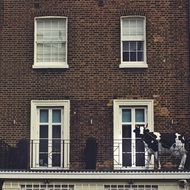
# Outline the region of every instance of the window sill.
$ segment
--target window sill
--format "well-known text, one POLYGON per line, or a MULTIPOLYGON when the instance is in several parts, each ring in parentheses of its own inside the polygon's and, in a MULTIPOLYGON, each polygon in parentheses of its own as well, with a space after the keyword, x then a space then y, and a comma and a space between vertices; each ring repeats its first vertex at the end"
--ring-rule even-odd
POLYGON ((65 69, 69 68, 69 65, 65 63, 61 64, 51 64, 37 63, 39 64, 35 64, 31 67, 34 69, 65 69))
POLYGON ((148 65, 146 63, 142 62, 143 63, 139 62, 141 63, 135 62, 130 62, 126 63, 121 63, 119 66, 119 68, 148 68, 148 65))

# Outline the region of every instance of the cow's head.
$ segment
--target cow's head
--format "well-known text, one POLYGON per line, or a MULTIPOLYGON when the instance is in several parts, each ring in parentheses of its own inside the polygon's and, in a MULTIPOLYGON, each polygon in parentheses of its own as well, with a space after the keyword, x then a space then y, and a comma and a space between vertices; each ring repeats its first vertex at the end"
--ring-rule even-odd
POLYGON ((145 126, 140 125, 136 125, 135 128, 134 132, 135 132, 137 136, 143 136, 144 134, 149 132, 149 128, 148 130, 145 126))

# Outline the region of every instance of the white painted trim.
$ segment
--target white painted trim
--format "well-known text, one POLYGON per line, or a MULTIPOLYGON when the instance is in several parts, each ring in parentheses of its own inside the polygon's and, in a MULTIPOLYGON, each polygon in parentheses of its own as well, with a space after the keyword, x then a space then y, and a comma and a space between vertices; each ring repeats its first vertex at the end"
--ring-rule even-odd
POLYGON ((115 173, 111 172, 83 172, 64 172, 60 171, 50 172, 51 171, 43 172, 38 171, 34 172, 28 172, 10 171, 12 172, 6 171, 0 172, 0 178, 3 179, 54 179, 79 179, 90 180, 88 179, 95 180, 112 180, 117 179, 119 180, 124 179, 128 179, 155 180, 159 179, 164 180, 168 180, 172 179, 175 180, 186 179, 190 179, 190 172, 153 172, 155 171, 149 172, 134 172, 136 171, 130 172, 131 171, 125 172, 119 172, 115 173))
POLYGON ((148 65, 146 63, 142 62, 122 62, 119 66, 119 68, 148 68, 148 65))
MULTIPOLYGON (((147 108, 147 114, 148 118, 147 119, 148 127, 150 131, 154 131, 154 104, 153 100, 145 99, 115 99, 113 102, 113 130, 113 140, 121 139, 122 132, 121 127, 121 116, 120 109, 121 107, 140 106, 146 106, 147 108)), ((114 157, 114 169, 121 169, 121 166, 120 163, 122 163, 117 156, 118 155, 113 155, 114 157)), ((113 147, 113 154, 115 151, 115 147, 113 147)), ((131 167, 128 168, 128 169, 131 169, 131 167)), ((122 168, 123 169, 127 169, 127 168, 122 168)), ((140 168, 143 169, 145 168, 140 168)), ((133 167, 132 169, 134 169, 133 167)), ((137 169, 139 169, 138 167, 137 169)))
MULTIPOLYGON (((146 44, 146 18, 145 16, 135 15, 131 15, 129 16, 124 16, 120 17, 120 46, 121 62, 119 66, 119 68, 148 68, 147 61, 146 44), (122 41, 126 41, 123 38, 122 32, 123 20, 124 19, 126 18, 143 18, 144 28, 144 41, 143 39, 144 43, 144 61, 139 61, 131 62, 123 61, 123 52, 122 41)), ((131 41, 133 41, 132 39, 131 41)))
POLYGON ((65 63, 59 64, 61 63, 55 64, 57 63, 52 64, 51 62, 51 64, 47 63, 48 64, 41 63, 37 63, 33 65, 32 68, 35 69, 49 69, 53 68, 57 69, 55 68, 60 69, 69 68, 69 65, 65 63))
POLYGON ((68 63, 68 18, 64 16, 43 16, 39 17, 35 17, 34 20, 34 63, 32 67, 34 69, 45 69, 58 68, 62 69, 60 68, 69 68, 68 63), (54 63, 46 62, 48 63, 44 62, 41 63, 36 61, 37 48, 36 45, 36 38, 37 30, 36 32, 37 25, 36 27, 37 23, 37 19, 52 19, 55 18, 65 19, 66 23, 66 36, 65 40, 66 38, 65 44, 66 42, 65 52, 66 50, 65 58, 65 62, 52 62, 54 63))
MULTIPOLYGON (((63 118, 64 123, 63 124, 64 128, 63 139, 69 141, 70 139, 70 101, 68 100, 31 100, 31 126, 30 130, 31 134, 30 135, 30 139, 33 140, 38 139, 37 130, 34 130, 33 126, 37 126, 38 125, 37 118, 38 112, 37 114, 38 107, 64 107, 64 120, 63 118)), ((68 169, 68 164, 70 160, 70 150, 67 148, 69 147, 65 147, 64 150, 67 151, 67 155, 65 151, 64 156, 64 169, 68 169)), ((30 158, 32 161, 30 161, 30 167, 33 169, 39 169, 39 167, 35 168, 32 168, 32 165, 35 165, 35 155, 31 155, 33 151, 30 151, 30 158), (31 162, 33 161, 33 163, 31 162)), ((47 168, 41 167, 43 169, 49 169, 51 168, 47 168)), ((70 145, 66 145, 64 146, 69 146, 70 145)), ((32 146, 31 147, 32 149, 32 146)))

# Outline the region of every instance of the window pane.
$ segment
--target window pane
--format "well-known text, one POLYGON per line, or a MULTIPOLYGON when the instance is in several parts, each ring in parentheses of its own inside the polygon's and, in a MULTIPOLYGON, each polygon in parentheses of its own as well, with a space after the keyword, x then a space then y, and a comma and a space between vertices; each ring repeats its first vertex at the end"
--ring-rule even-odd
POLYGON ((61 121, 61 110, 53 110, 53 123, 60 123, 61 121))
POLYGON ((122 112, 122 122, 131 122, 131 110, 129 109, 123 109, 122 112))
POLYGON ((58 30, 59 26, 59 20, 57 19, 52 19, 52 28, 58 30))
POLYGON ((122 137, 125 138, 131 138, 131 125, 122 125, 122 137))
POLYGON ((130 47, 130 52, 136 52, 137 48, 136 45, 136 41, 131 41, 130 43, 129 41, 130 47))
POLYGON ((123 44, 123 51, 126 52, 126 51, 129 52, 129 42, 128 41, 124 41, 123 44))
POLYGON ((59 153, 61 150, 61 140, 52 140, 52 152, 57 153, 59 153))
POLYGON ((46 153, 40 153, 39 158, 39 165, 42 166, 48 166, 48 154, 46 153))
POLYGON ((52 19, 44 19, 44 28, 45 30, 49 29, 50 31, 51 27, 51 23, 52 19))
POLYGON ((136 52, 131 52, 130 55, 130 61, 136 61, 137 60, 136 57, 136 52))
POLYGON ((52 46, 52 53, 51 51, 52 55, 52 59, 51 59, 53 62, 57 62, 58 60, 58 44, 57 43, 53 43, 52 46))
POLYGON ((44 62, 50 62, 51 60, 51 44, 48 43, 44 44, 43 48, 44 46, 43 51, 43 58, 44 62))
POLYGON ((43 60, 43 44, 42 43, 38 43, 37 46, 37 62, 42 62, 43 60))
POLYGON ((52 128, 52 138, 61 138, 61 126, 59 125, 53 125, 52 128))
POLYGON ((130 153, 123 153, 123 157, 121 158, 123 158, 123 162, 122 165, 125 166, 131 166, 132 164, 132 159, 131 158, 132 154, 130 153))
POLYGON ((144 59, 144 58, 143 54, 144 56, 143 52, 139 52, 137 53, 138 59, 138 61, 143 61, 144 59))
POLYGON ((124 52, 123 55, 123 61, 129 61, 130 60, 129 57, 129 52, 124 52))
POLYGON ((48 138, 48 125, 40 125, 40 138, 48 138))
POLYGON ((37 31, 38 31, 43 29, 44 21, 41 20, 37 20, 37 31))
POLYGON ((143 46, 144 42, 142 41, 138 41, 137 44, 137 50, 139 51, 143 51, 143 46))
POLYGON ((143 27, 144 23, 143 25, 143 19, 138 19, 137 22, 137 35, 143 35, 144 33, 144 25, 143 27))
POLYGON ((48 110, 42 110, 41 108, 40 113, 40 123, 47 123, 48 121, 48 110))
POLYGON ((40 142, 39 147, 39 152, 44 153, 46 152, 47 154, 48 150, 48 140, 47 139, 44 139, 40 140, 39 144, 40 142))
POLYGON ((136 109, 135 112, 135 121, 138 122, 144 122, 145 120, 144 109, 136 109))
POLYGON ((52 166, 56 167, 54 166, 60 166, 61 164, 61 155, 59 154, 52 154, 52 166))

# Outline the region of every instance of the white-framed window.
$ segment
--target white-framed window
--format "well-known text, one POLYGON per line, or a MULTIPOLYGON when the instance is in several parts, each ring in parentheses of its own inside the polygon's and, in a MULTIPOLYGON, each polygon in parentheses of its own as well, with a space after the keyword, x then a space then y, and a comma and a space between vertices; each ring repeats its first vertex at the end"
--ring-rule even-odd
POLYGON ((24 183, 26 184, 21 184, 21 190, 74 190, 74 185, 71 185, 59 183, 53 183, 49 184, 41 183, 24 183))
POLYGON ((158 190, 158 185, 148 185, 146 184, 147 185, 141 184, 136 185, 130 184, 131 185, 116 184, 108 185, 110 184, 106 185, 104 185, 104 190, 158 190))
POLYGON ((146 60, 146 21, 145 17, 141 16, 125 16, 121 17, 121 61, 120 68, 147 68, 148 66, 146 60))
POLYGON ((33 68, 68 68, 67 57, 67 17, 60 17, 56 16, 52 17, 50 16, 46 16, 48 17, 36 17, 34 21, 35 21, 34 26, 35 26, 34 33, 34 61, 33 68))
POLYGON ((113 120, 114 124, 114 145, 113 149, 114 161, 114 169, 143 169, 150 163, 146 163, 147 159, 147 154, 145 150, 144 144, 139 136, 138 137, 134 131, 137 126, 143 126, 148 127, 151 132, 154 128, 154 121, 153 100, 142 99, 138 100, 130 99, 125 100, 114 100, 114 116, 113 120))
POLYGON ((40 168, 47 169, 53 168, 68 169, 69 167, 69 157, 70 123, 70 104, 69 100, 32 100, 31 103, 31 150, 30 154, 31 160, 31 168, 40 168))

